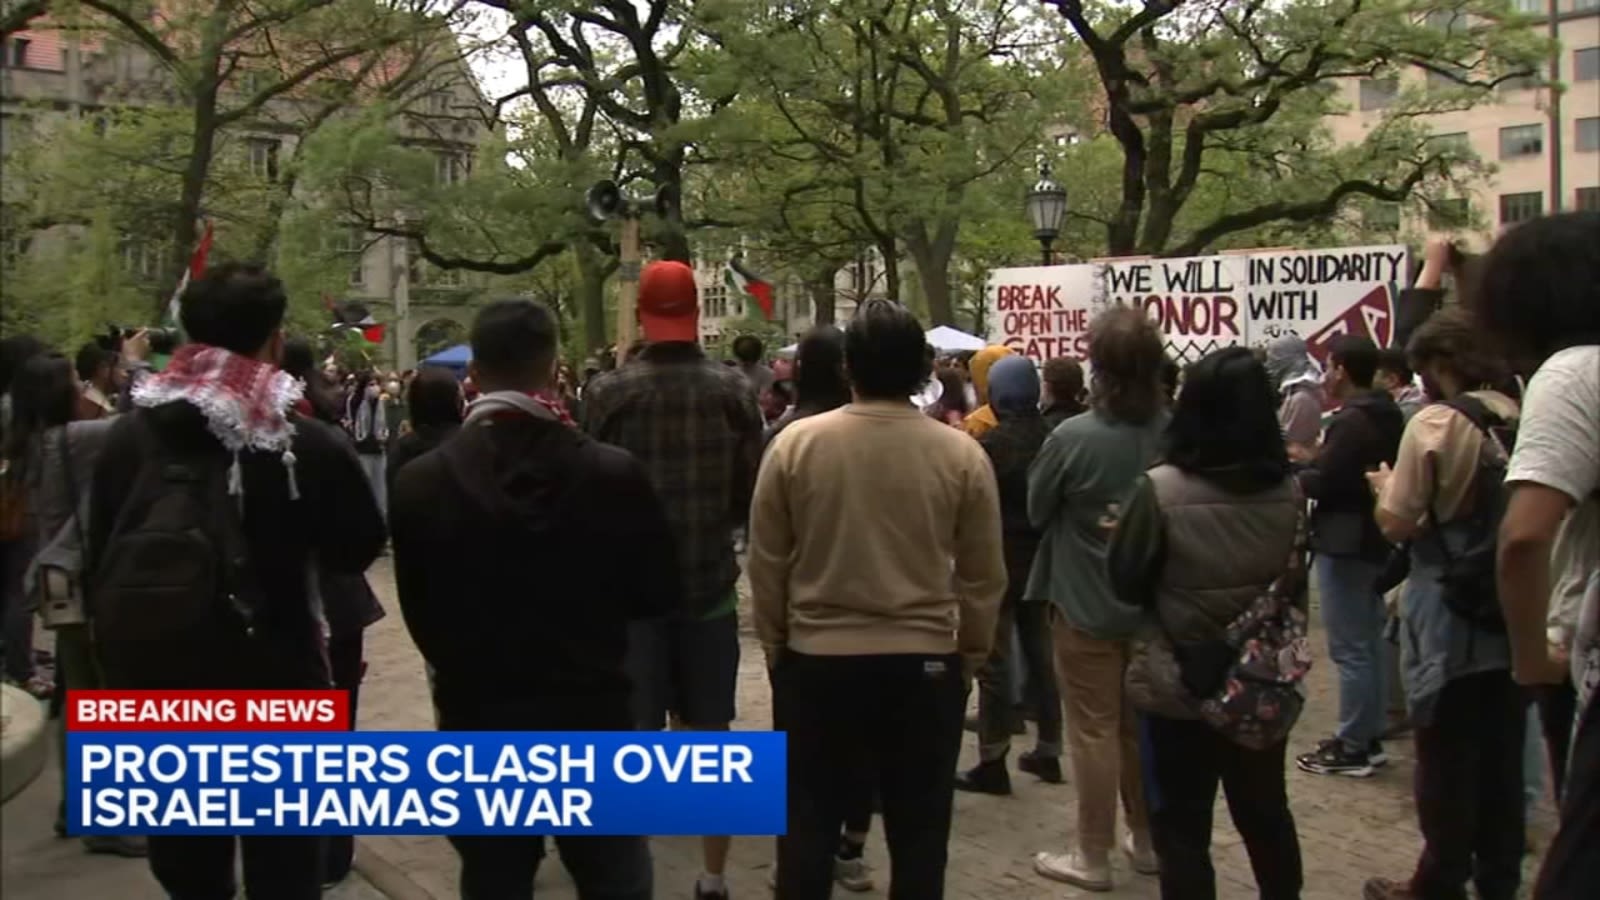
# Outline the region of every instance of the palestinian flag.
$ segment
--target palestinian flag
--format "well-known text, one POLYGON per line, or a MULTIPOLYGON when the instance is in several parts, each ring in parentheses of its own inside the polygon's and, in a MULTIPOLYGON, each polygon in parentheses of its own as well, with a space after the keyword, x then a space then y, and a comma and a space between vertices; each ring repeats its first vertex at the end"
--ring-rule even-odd
POLYGON ((192 280, 204 274, 207 258, 212 245, 214 234, 213 222, 207 221, 202 235, 191 257, 190 263, 183 272, 168 306, 163 327, 176 330, 180 328, 180 303, 182 295, 192 280))
POLYGON ((382 343, 386 333, 386 326, 375 319, 365 305, 356 301, 330 302, 330 298, 324 298, 333 316, 334 322, 332 327, 335 332, 346 331, 358 331, 368 343, 382 343))
POLYGON ((771 283, 757 276, 744 267, 740 256, 735 255, 727 264, 724 274, 725 282, 731 290, 738 294, 754 299, 761 309, 765 318, 771 320, 774 314, 773 287, 771 283))

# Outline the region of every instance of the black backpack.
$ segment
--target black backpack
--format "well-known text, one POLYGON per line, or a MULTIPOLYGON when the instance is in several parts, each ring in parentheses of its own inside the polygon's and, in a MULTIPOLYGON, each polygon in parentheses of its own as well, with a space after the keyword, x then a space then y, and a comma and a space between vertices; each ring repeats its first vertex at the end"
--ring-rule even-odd
POLYGON ((218 447, 191 453, 175 452, 154 430, 144 411, 129 416, 139 438, 142 460, 131 489, 94 564, 89 595, 93 643, 107 686, 126 690, 246 687, 258 649, 254 637, 255 613, 260 607, 258 581, 252 576, 236 498, 228 492, 228 458, 218 447))
POLYGON ((1430 532, 1445 561, 1444 569, 1439 578, 1444 603, 1451 612, 1478 627, 1493 632, 1504 633, 1506 626, 1499 602, 1496 575, 1497 541, 1509 494, 1505 482, 1510 455, 1515 445, 1516 425, 1495 414, 1477 398, 1462 394, 1444 404, 1467 418, 1485 437, 1503 449, 1503 453, 1481 453, 1470 493, 1472 508, 1466 516, 1452 521, 1452 525, 1464 525, 1470 536, 1463 551, 1452 552, 1439 530, 1439 519, 1431 497, 1429 504, 1430 532))

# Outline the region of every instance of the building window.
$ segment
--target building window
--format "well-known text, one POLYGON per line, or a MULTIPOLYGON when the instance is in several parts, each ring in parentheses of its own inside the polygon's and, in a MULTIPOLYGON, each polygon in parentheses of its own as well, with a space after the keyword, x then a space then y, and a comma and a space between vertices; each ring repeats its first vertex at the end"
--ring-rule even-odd
POLYGON ((1466 132, 1452 132, 1432 135, 1427 142, 1438 152, 1449 152, 1461 155, 1471 155, 1472 149, 1466 132))
POLYGON ((1537 124, 1508 127, 1500 129, 1500 159, 1509 159, 1530 156, 1536 156, 1542 153, 1542 126, 1537 124))
POLYGON ((1575 143, 1577 152, 1595 152, 1600 151, 1600 117, 1578 118, 1575 124, 1575 143))
POLYGON ((1539 192, 1528 192, 1500 195, 1500 223, 1504 228, 1531 220, 1542 215, 1543 194, 1539 192))
POLYGON ((1574 0, 1573 7, 1573 11, 1579 11, 1600 10, 1600 0, 1574 0))
POLYGON ((1427 27, 1443 32, 1448 33, 1454 30, 1457 24, 1460 14, 1454 10, 1436 10, 1427 13, 1424 20, 1427 27))
POLYGON ((455 151, 442 151, 436 155, 436 179, 438 184, 445 185, 451 185, 463 182, 471 171, 470 158, 461 152, 455 151))
POLYGON ((1374 203, 1364 211, 1363 221, 1366 228, 1371 231, 1386 233, 1398 232, 1401 225, 1401 210, 1399 204, 1393 203, 1374 203))
POLYGON ((1600 80, 1600 47, 1592 47, 1583 49, 1575 50, 1573 55, 1574 81, 1580 82, 1600 80))
POLYGON ((273 182, 277 181, 279 173, 278 159, 281 141, 274 139, 250 138, 247 143, 249 170, 258 178, 273 182))
POLYGON ((154 279, 159 276, 162 263, 162 255, 161 247, 153 242, 132 238, 122 240, 120 248, 124 269, 128 274, 145 279, 154 279))
POLYGON ((1437 231, 1447 231, 1466 227, 1469 219, 1469 206, 1466 198, 1444 198, 1431 204, 1428 214, 1429 229, 1437 231))
POLYGON ((1513 5, 1517 12, 1528 14, 1537 15, 1547 13, 1548 9, 1547 6, 1548 0, 1515 0, 1513 5))
POLYGON ((368 237, 364 228, 353 227, 339 231, 336 240, 335 252, 345 258, 349 264, 348 282, 350 286, 360 287, 365 284, 364 260, 368 237))
POLYGON ((245 98, 250 98, 260 93, 265 86, 265 81, 260 72, 248 69, 239 76, 239 91, 245 98))
POLYGON ((32 42, 29 38, 12 38, 5 56, 5 63, 11 67, 20 68, 26 68, 28 52, 32 42))
POLYGON ((1576 189, 1576 209, 1580 211, 1600 212, 1600 187, 1587 187, 1576 189))
POLYGON ((1374 79, 1363 79, 1360 84, 1359 108, 1363 111, 1379 110, 1389 107, 1397 96, 1399 87, 1397 77, 1374 79))
POLYGON ((1508 93, 1513 92, 1533 90, 1541 86, 1539 76, 1532 74, 1520 74, 1508 78, 1500 82, 1497 87, 1499 91, 1508 93))
POLYGON ((430 94, 427 101, 427 109, 430 114, 439 115, 450 114, 452 106, 452 96, 446 91, 437 91, 430 94))

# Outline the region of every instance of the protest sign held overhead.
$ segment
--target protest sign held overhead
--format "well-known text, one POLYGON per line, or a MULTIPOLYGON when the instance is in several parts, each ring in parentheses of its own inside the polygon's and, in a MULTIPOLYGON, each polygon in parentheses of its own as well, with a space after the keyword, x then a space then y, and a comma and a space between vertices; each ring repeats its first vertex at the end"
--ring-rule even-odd
POLYGON ((1101 312, 1115 305, 1142 309, 1162 330, 1169 354, 1187 364, 1216 349, 1233 345, 1258 346, 1287 333, 1302 336, 1320 359, 1332 339, 1343 334, 1361 334, 1386 347, 1393 337, 1393 305, 1408 274, 1408 250, 1399 245, 1298 251, 1273 250, 1250 254, 1190 258, 1117 260, 1079 265, 1001 269, 991 273, 987 298, 992 340, 1038 361, 1058 356, 1086 359, 1088 325, 1101 312))

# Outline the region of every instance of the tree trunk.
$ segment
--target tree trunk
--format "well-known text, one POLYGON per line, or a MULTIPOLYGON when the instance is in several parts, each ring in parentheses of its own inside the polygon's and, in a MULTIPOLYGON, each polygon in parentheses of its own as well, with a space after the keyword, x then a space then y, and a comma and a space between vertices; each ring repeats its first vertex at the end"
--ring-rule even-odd
MULTIPOLYGON (((883 263, 886 297, 893 302, 901 303, 901 275, 896 242, 892 239, 880 239, 876 244, 883 263)), ((867 285, 866 295, 870 295, 871 286, 867 285)))
POLYGON ((598 251, 579 241, 574 247, 579 276, 578 299, 578 310, 584 324, 584 340, 587 353, 594 354, 607 347, 607 313, 605 305, 605 287, 608 271, 601 259, 598 251))
MULTIPOLYGON (((199 87, 195 99, 191 145, 187 167, 184 174, 176 221, 174 225, 174 243, 171 249, 169 278, 174 287, 180 282, 197 243, 199 221, 217 133, 216 104, 218 87, 214 80, 199 87)), ((160 297, 157 301, 157 320, 166 312, 168 297, 160 297)))
POLYGON ((818 269, 804 281, 805 286, 814 306, 814 325, 834 324, 836 317, 836 299, 837 295, 836 278, 838 267, 829 263, 818 269))
POLYGON ((661 222, 661 228, 657 238, 663 259, 681 262, 693 266, 690 248, 684 224, 682 205, 682 173, 684 150, 675 146, 665 153, 663 158, 652 169, 656 190, 669 186, 675 191, 677 199, 661 222))
POLYGON ((913 228, 906 240, 907 248, 913 260, 928 308, 929 315, 933 325, 955 325, 948 273, 951 254, 928 240, 924 228, 913 228))

